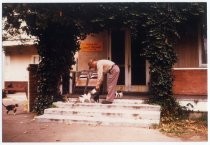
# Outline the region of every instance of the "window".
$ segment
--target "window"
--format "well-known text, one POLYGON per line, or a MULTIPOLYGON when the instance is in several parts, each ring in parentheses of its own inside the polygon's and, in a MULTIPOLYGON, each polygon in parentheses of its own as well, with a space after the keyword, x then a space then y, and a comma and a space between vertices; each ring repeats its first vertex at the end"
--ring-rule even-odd
POLYGON ((202 61, 202 64, 207 64, 207 39, 205 38, 204 37, 203 41, 202 45, 203 43, 201 54, 202 58, 201 56, 202 61))
POLYGON ((207 59, 207 16, 208 15, 204 14, 201 20, 200 31, 200 35, 199 50, 199 63, 200 67, 207 67, 207 62, 208 64, 207 59))
POLYGON ((199 61, 200 67, 207 67, 207 38, 205 36, 201 36, 199 53, 199 61))

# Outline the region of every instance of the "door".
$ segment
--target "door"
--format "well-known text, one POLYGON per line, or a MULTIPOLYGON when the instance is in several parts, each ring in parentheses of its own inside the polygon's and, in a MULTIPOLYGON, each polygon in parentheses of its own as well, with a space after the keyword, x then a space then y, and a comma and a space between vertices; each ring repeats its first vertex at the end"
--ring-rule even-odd
POLYGON ((118 89, 122 89, 123 87, 123 91, 136 92, 147 92, 148 90, 147 81, 148 83, 148 64, 144 58, 140 56, 140 43, 137 41, 131 41, 130 35, 129 31, 123 30, 113 30, 111 33, 111 60, 115 62, 120 68, 120 73, 118 81, 118 89))
POLYGON ((125 32, 121 30, 115 30, 111 32, 111 60, 116 63, 119 67, 120 69, 120 73, 118 81, 118 85, 125 85, 125 32))
POLYGON ((132 40, 131 43, 131 85, 146 85, 146 59, 145 61, 144 57, 140 56, 140 50, 141 44, 137 41, 132 40))

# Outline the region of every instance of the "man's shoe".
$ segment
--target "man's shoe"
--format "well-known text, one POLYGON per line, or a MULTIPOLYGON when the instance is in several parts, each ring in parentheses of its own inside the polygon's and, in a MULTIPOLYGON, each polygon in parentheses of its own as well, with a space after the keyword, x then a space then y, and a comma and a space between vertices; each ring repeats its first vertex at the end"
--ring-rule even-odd
POLYGON ((105 104, 112 104, 112 102, 110 101, 104 100, 100 103, 105 104))

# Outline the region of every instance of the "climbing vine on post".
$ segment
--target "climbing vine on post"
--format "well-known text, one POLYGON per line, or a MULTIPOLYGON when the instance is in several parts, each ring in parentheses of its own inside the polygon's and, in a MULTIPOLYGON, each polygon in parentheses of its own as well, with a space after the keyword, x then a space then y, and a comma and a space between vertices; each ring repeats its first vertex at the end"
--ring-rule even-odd
POLYGON ((161 115, 166 115, 175 114, 171 112, 178 111, 173 108, 178 108, 178 105, 173 97, 173 93, 172 88, 173 82, 172 67, 176 62, 177 58, 173 48, 173 44, 176 39, 177 32, 176 27, 177 22, 174 19, 174 10, 169 11, 170 4, 154 4, 149 6, 150 11, 146 15, 144 28, 146 29, 145 38, 143 42, 143 51, 142 55, 146 57, 150 64, 150 81, 149 86, 150 92, 153 96, 150 100, 150 102, 157 103, 161 105, 163 110, 161 115), (171 38, 175 38, 172 42, 171 38))
POLYGON ((186 22, 190 17, 197 16, 202 14, 204 9, 203 5, 190 4, 186 7, 180 4, 176 4, 164 3, 163 4, 159 3, 160 4, 152 4, 148 6, 150 10, 145 14, 146 16, 145 21, 143 26, 146 30, 144 39, 146 39, 142 41, 144 47, 143 48, 142 55, 146 57, 150 64, 150 82, 149 86, 150 92, 153 96, 150 100, 150 102, 157 103, 162 106, 162 116, 169 116, 173 119, 181 116, 182 110, 180 106, 176 101, 173 95, 173 91, 172 89, 173 85, 173 81, 172 66, 177 62, 177 57, 173 47, 177 40, 180 38, 178 28, 186 22))
POLYGON ((77 45, 77 41, 75 41, 76 37, 73 32, 70 31, 73 30, 69 28, 69 26, 62 25, 58 23, 54 23, 56 24, 49 24, 45 31, 40 38, 40 44, 38 48, 38 52, 39 52, 41 58, 42 58, 38 68, 38 80, 41 82, 38 82, 38 94, 37 99, 35 103, 35 111, 39 114, 43 114, 43 110, 50 107, 51 104, 55 101, 62 101, 62 99, 60 91, 61 80, 62 76, 66 73, 70 74, 69 71, 71 67, 72 64, 74 64, 74 60, 72 59, 74 56, 74 49, 78 49, 77 45))

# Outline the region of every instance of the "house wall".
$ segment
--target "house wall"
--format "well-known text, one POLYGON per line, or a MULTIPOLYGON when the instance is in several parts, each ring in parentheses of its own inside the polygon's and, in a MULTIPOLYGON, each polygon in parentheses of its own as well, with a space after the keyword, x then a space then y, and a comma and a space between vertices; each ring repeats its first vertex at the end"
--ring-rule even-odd
POLYGON ((173 72, 174 78, 173 91, 175 95, 207 95, 207 68, 200 66, 201 62, 198 62, 202 59, 198 58, 201 56, 201 50, 200 50, 202 47, 201 38, 199 34, 199 29, 195 29, 198 28, 194 26, 194 28, 187 28, 193 30, 191 31, 190 31, 179 41, 175 47, 175 51, 177 55, 177 62, 174 66, 173 72))
MULTIPOLYGON (((73 71, 80 72, 84 70, 89 70, 88 63, 90 59, 97 59, 95 60, 102 59, 107 59, 108 57, 109 43, 108 38, 108 32, 106 31, 95 34, 89 34, 86 38, 86 39, 81 41, 80 46, 80 51, 75 55, 76 63, 77 61, 76 65, 73 66, 73 71)), ((79 73, 76 73, 75 84, 75 86, 85 86, 86 84, 87 79, 85 78, 81 78, 79 77, 79 73)), ((90 79, 88 86, 95 86, 96 80, 97 79, 90 79)), ((74 92, 76 91, 74 90, 73 90, 74 92)))
POLYGON ((88 70, 88 61, 91 59, 107 59, 109 43, 108 45, 108 33, 106 32, 100 32, 102 33, 92 34, 88 35, 86 39, 82 41, 81 42, 80 50, 78 54, 77 62, 77 66, 79 67, 76 67, 77 71, 86 70, 88 70))
MULTIPOLYGON (((192 26, 186 34, 182 35, 184 37, 182 37, 174 48, 177 55, 177 63, 173 66, 174 82, 173 90, 175 95, 207 95, 207 69, 205 69, 199 66, 200 63, 199 60, 201 44, 200 42, 199 31, 197 31, 197 26, 192 26)), ((83 42, 87 43, 92 42, 97 44, 103 43, 103 48, 97 51, 92 50, 88 51, 80 50, 78 54, 78 66, 77 70, 81 71, 82 70, 88 69, 87 63, 90 58, 100 59, 103 58, 107 58, 110 52, 109 51, 109 37, 107 32, 97 34, 93 35, 89 35, 83 42)))
POLYGON ((29 65, 29 64, 34 63, 35 59, 35 57, 33 56, 37 55, 37 52, 35 47, 33 46, 14 46, 10 47, 6 47, 5 49, 3 63, 4 63, 3 70, 3 79, 5 83, 2 85, 7 88, 7 84, 14 83, 13 87, 14 86, 18 86, 21 88, 25 88, 28 81, 29 73, 27 69, 29 65))
MULTIPOLYGON (((174 94, 185 95, 207 95, 207 69, 200 68, 199 64, 199 52, 200 47, 198 31, 194 31, 190 34, 188 34, 179 41, 175 47, 175 51, 177 54, 178 59, 176 65, 175 63, 173 73, 174 75, 174 87, 173 85, 174 94)), ((29 73, 27 69, 29 65, 34 63, 35 59, 34 55, 38 55, 35 46, 29 46, 18 46, 6 47, 5 52, 3 74, 3 80, 8 83, 13 81, 20 82, 27 82, 29 73)), ((97 34, 92 34, 88 35, 86 39, 81 42, 81 49, 76 55, 77 64, 73 67, 75 71, 88 70, 88 66, 87 64, 90 58, 99 59, 107 59, 110 54, 109 49, 110 51, 110 43, 108 31, 105 31, 97 34)))
POLYGON ((198 39, 197 35, 195 36, 187 36, 181 39, 174 48, 177 55, 177 62, 174 66, 174 68, 198 68, 199 66, 199 50, 198 39))
POLYGON ((207 69, 174 69, 173 72, 174 77, 174 81, 173 90, 174 94, 179 95, 207 95, 207 69))
POLYGON ((26 68, 27 68, 29 63, 31 60, 31 56, 25 55, 12 55, 4 57, 6 58, 6 64, 4 70, 4 80, 7 81, 27 81, 28 79, 28 72, 26 68))

